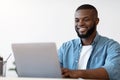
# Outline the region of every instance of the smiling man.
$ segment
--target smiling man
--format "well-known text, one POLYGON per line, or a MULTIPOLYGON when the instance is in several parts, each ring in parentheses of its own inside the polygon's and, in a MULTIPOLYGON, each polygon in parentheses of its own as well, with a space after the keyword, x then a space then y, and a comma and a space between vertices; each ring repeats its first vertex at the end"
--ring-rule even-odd
POLYGON ((95 79, 112 80, 119 80, 120 76, 120 44, 117 42, 113 40, 103 36, 99 35, 96 29, 97 29, 97 25, 99 22, 98 13, 95 7, 89 4, 84 4, 77 8, 75 14, 75 30, 79 38, 78 39, 74 39, 64 43, 63 44, 60 48, 58 52, 60 62, 62 70, 62 74, 64 78, 78 78, 91 79, 95 79))

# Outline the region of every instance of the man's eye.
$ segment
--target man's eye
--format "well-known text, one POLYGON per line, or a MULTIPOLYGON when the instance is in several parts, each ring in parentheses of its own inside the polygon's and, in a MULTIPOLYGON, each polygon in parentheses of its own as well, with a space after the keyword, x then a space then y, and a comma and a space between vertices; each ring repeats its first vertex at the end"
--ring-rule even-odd
POLYGON ((79 22, 79 19, 75 19, 75 22, 79 22))

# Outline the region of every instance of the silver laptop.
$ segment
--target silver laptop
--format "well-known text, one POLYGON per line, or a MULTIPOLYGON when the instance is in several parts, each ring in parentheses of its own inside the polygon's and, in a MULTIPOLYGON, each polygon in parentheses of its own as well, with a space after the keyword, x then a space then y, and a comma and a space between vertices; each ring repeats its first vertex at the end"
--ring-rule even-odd
POLYGON ((60 64, 59 64, 57 52, 56 45, 55 43, 16 43, 12 44, 12 49, 14 54, 16 67, 18 76, 21 77, 35 77, 50 78, 61 78, 61 73, 60 64))

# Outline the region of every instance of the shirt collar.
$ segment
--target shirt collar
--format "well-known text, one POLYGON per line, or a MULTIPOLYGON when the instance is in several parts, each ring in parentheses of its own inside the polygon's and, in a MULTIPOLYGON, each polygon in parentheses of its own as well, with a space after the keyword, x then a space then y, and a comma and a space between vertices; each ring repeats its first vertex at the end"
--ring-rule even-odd
POLYGON ((96 35, 92 43, 92 45, 95 45, 99 40, 100 36, 97 32, 96 35))
MULTIPOLYGON (((99 40, 100 36, 98 33, 99 32, 97 32, 95 37, 91 45, 95 45, 99 40)), ((82 43, 80 37, 79 40, 79 46, 82 46, 82 43)))

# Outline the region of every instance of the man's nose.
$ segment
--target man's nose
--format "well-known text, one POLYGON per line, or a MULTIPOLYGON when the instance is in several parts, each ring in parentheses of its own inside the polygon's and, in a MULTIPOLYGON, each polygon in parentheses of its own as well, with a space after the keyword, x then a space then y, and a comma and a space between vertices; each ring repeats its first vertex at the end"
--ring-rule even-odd
POLYGON ((83 26, 85 24, 83 20, 81 20, 78 22, 78 26, 83 26))

